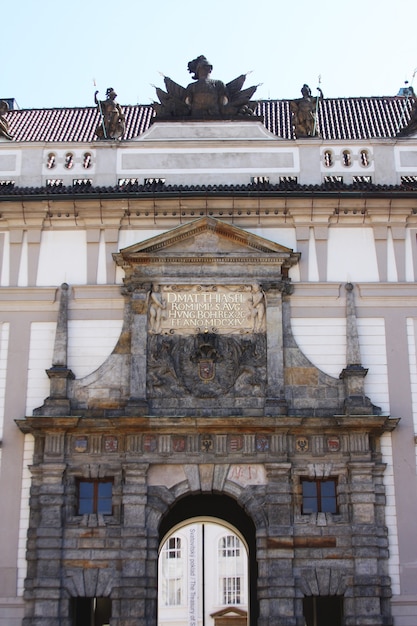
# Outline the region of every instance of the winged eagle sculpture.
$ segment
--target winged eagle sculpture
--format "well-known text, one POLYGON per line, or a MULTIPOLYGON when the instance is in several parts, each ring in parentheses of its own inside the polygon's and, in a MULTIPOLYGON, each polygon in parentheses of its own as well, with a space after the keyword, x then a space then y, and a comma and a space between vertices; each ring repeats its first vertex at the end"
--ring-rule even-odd
POLYGON ((185 88, 178 84, 168 77, 164 76, 166 91, 157 87, 156 92, 160 102, 153 104, 157 117, 163 119, 182 118, 190 118, 202 120, 209 118, 228 118, 254 115, 257 102, 249 102, 258 87, 256 85, 241 91, 246 78, 245 73, 225 85, 222 81, 209 78, 213 68, 205 56, 201 55, 188 63, 188 71, 193 74, 194 81, 185 88))

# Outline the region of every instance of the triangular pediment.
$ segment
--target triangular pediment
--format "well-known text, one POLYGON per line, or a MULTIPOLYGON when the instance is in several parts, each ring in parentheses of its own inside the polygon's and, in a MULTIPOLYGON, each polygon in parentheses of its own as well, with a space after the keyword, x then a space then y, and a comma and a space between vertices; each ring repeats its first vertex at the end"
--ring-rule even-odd
POLYGON ((180 226, 174 229, 123 249, 114 256, 117 264, 125 267, 134 265, 149 257, 185 259, 190 256, 203 258, 207 256, 214 257, 232 256, 257 257, 279 257, 287 265, 294 265, 298 260, 299 254, 286 247, 239 228, 233 225, 209 217, 205 217, 180 226))

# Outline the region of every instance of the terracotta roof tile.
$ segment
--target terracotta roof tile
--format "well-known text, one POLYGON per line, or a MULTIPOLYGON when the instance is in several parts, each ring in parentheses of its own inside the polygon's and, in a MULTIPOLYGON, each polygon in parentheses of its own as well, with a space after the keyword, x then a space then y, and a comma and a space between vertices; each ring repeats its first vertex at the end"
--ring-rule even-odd
MULTIPOLYGON (((394 137, 402 127, 408 123, 414 100, 399 96, 389 97, 327 99, 319 101, 317 122, 319 135, 326 140, 378 138, 379 137, 394 137)), ((95 129, 99 121, 99 115, 96 107, 77 108, 29 109, 10 110, 6 115, 9 125, 9 131, 15 142, 86 142, 99 141, 95 136, 95 129)), ((282 139, 294 139, 289 100, 265 100, 258 103, 255 114, 262 117, 268 130, 282 139)), ((123 139, 128 140, 140 135, 149 128, 154 113, 151 105, 129 105, 122 107, 126 120, 126 130, 123 139)))

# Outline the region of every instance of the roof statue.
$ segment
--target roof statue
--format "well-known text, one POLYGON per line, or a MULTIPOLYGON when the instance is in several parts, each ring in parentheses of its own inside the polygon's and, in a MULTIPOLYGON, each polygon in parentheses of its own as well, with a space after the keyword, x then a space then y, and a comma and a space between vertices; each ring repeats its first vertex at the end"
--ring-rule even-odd
POLYGON ((106 92, 106 100, 98 100, 97 97, 98 91, 95 92, 94 98, 100 114, 100 121, 96 128, 95 133, 99 139, 120 139, 123 135, 125 131, 125 117, 119 104, 115 100, 117 95, 113 88, 109 87, 106 92))
POLYGON ((213 68, 205 56, 201 55, 188 63, 188 70, 192 75, 194 81, 185 88, 179 85, 169 78, 163 77, 167 92, 157 87, 156 92, 161 103, 154 103, 154 108, 158 117, 164 119, 189 117, 200 120, 213 118, 217 119, 222 118, 249 116, 253 115, 257 103, 249 102, 258 86, 253 86, 242 90, 246 77, 245 73, 225 85, 221 80, 216 80, 209 78, 213 68))
POLYGON ((0 136, 2 136, 9 140, 11 140, 14 138, 9 134, 8 129, 9 131, 9 125, 7 121, 4 116, 4 115, 9 109, 8 103, 6 101, 2 100, 0 102, 0 136))
POLYGON ((290 105, 293 121, 294 130, 296 138, 300 138, 311 137, 317 135, 317 126, 316 119, 318 100, 323 100, 323 91, 318 87, 319 97, 317 98, 312 97, 311 90, 307 84, 304 84, 301 90, 302 98, 291 101, 290 105))

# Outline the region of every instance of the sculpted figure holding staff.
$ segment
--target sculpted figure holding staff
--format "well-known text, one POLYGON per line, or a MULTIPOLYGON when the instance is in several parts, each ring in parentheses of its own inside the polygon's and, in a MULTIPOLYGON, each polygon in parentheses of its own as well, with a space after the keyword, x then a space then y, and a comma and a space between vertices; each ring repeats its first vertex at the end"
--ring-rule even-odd
POLYGON ((123 136, 125 129, 125 117, 119 104, 115 100, 117 95, 113 88, 109 87, 106 92, 106 100, 98 100, 97 96, 98 91, 95 92, 94 100, 99 110, 101 119, 95 131, 97 136, 101 139, 119 139, 123 136))

